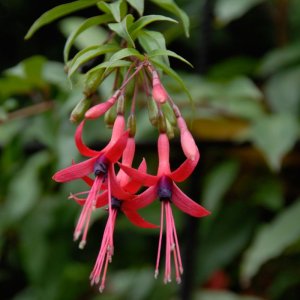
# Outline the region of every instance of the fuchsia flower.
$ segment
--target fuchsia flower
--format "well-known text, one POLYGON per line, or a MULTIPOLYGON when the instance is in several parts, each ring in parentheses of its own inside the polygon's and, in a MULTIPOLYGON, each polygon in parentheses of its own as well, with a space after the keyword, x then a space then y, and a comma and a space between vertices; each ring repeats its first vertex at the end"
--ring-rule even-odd
POLYGON ((107 184, 107 189, 114 190, 114 195, 125 200, 131 198, 131 194, 123 192, 116 180, 114 169, 114 163, 116 163, 121 156, 126 146, 129 132, 125 131, 125 121, 123 115, 118 115, 115 121, 111 139, 107 146, 101 151, 92 150, 85 145, 82 140, 82 132, 85 121, 81 122, 76 131, 75 138, 75 142, 79 152, 83 155, 91 158, 78 164, 74 164, 54 174, 53 179, 58 182, 66 182, 81 178, 90 183, 91 187, 77 223, 74 233, 74 240, 77 240, 82 233, 82 238, 79 247, 82 248, 86 245, 86 240, 91 214, 96 205, 96 201, 103 184, 107 184), (96 177, 94 181, 87 177, 90 173, 94 173, 96 177))
POLYGON ((165 266, 164 283, 171 282, 171 256, 173 255, 177 283, 181 283, 181 276, 183 269, 177 235, 171 207, 171 202, 185 213, 195 217, 202 217, 211 213, 200 205, 196 203, 181 191, 175 183, 184 181, 193 171, 197 164, 200 157, 198 148, 194 149, 194 153, 181 164, 175 171, 171 172, 169 160, 169 141, 166 133, 160 133, 158 140, 158 149, 159 163, 157 175, 155 176, 143 173, 128 166, 120 164, 120 167, 134 180, 139 182, 144 185, 150 187, 131 201, 125 202, 122 207, 136 210, 142 208, 150 204, 157 198, 161 201, 161 224, 155 272, 155 277, 158 277, 162 238, 164 226, 164 218, 166 225, 166 249, 165 266))
POLYGON ((158 104, 162 104, 166 102, 168 98, 168 95, 159 78, 157 71, 153 70, 152 73, 152 97, 158 104))
MULTIPOLYGON (((114 190, 110 190, 109 185, 107 189, 102 194, 98 195, 95 206, 98 208, 110 203, 108 219, 105 228, 98 256, 93 270, 90 276, 91 284, 97 284, 101 281, 99 290, 102 292, 105 286, 106 275, 108 266, 108 263, 112 261, 112 257, 114 253, 114 249, 113 234, 117 215, 119 211, 122 211, 131 222, 138 227, 147 228, 156 228, 159 227, 146 221, 131 207, 129 199, 125 200, 120 200, 114 196, 114 190), (125 202, 129 204, 124 207, 125 202)), ((117 181, 124 190, 132 195, 132 199, 139 188, 142 184, 132 181, 124 171, 120 170, 116 177, 117 181)), ((131 166, 133 160, 135 149, 135 142, 133 137, 129 137, 127 143, 127 144, 122 156, 122 163, 127 166, 131 166)), ((87 199, 81 199, 74 195, 70 196, 81 205, 84 205, 87 199)), ((144 173, 146 170, 145 160, 140 164, 139 171, 144 173)), ((92 183, 88 182, 89 186, 92 183)))

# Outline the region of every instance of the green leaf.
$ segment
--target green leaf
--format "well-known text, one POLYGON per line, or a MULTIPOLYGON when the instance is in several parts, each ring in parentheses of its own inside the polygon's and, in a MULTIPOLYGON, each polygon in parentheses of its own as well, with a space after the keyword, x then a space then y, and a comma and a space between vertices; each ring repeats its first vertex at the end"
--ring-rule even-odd
POLYGON ((178 7, 176 3, 172 0, 151 0, 152 2, 166 10, 172 13, 178 17, 181 21, 183 25, 184 31, 186 36, 189 37, 189 31, 190 23, 188 15, 181 9, 178 7))
POLYGON ((138 51, 134 48, 124 48, 113 54, 109 60, 109 62, 113 62, 131 56, 135 57, 141 60, 145 59, 144 58, 144 56, 138 51))
POLYGON ((253 296, 248 296, 236 294, 228 291, 222 290, 223 291, 209 290, 203 290, 201 291, 196 293, 195 297, 192 299, 197 300, 262 300, 264 299, 253 296))
POLYGON ((153 22, 160 21, 166 21, 170 22, 177 23, 177 21, 171 18, 160 15, 148 15, 140 18, 135 22, 132 25, 129 30, 134 41, 138 35, 140 30, 149 24, 153 22))
POLYGON ((49 156, 47 152, 42 152, 35 155, 28 159, 26 163, 22 168, 20 167, 18 171, 15 175, 10 183, 7 198, 5 204, 2 208, 1 213, 1 222, 7 225, 11 224, 13 222, 18 222, 24 215, 30 211, 38 199, 41 191, 41 185, 39 179, 39 174, 40 168, 46 165, 49 161, 49 156))
POLYGON ((162 70, 177 82, 187 95, 191 103, 193 102, 192 96, 191 95, 185 84, 181 78, 175 71, 165 64, 158 61, 152 58, 153 59, 150 59, 151 62, 162 70))
POLYGON ((209 210, 215 213, 218 211, 220 205, 223 198, 225 194, 234 182, 238 174, 239 168, 239 164, 235 161, 226 161, 220 164, 219 164, 206 176, 204 186, 202 198, 203 198, 203 206, 209 210))
POLYGON ((65 63, 68 61, 69 53, 72 46, 77 37, 83 32, 90 28, 90 27, 99 25, 108 22, 112 21, 112 17, 108 15, 100 15, 102 16, 97 16, 87 19, 78 26, 69 36, 66 42, 64 49, 64 59, 65 63))
POLYGON ((89 70, 85 76, 85 91, 89 94, 90 94, 95 91, 108 74, 108 71, 114 68, 121 67, 127 67, 131 65, 131 62, 124 60, 116 60, 111 62, 109 61, 104 62, 93 68, 93 69, 89 70))
POLYGON ((46 12, 39 17, 33 24, 30 28, 25 37, 25 39, 29 39, 36 31, 45 25, 48 24, 57 19, 71 13, 93 5, 100 1, 98 0, 86 0, 82 1, 76 1, 60 5, 46 12))
POLYGON ((197 266, 198 273, 197 271, 198 280, 203 283, 212 275, 214 271, 220 270, 228 265, 239 255, 241 251, 249 241, 252 235, 253 229, 257 223, 257 217, 255 211, 244 202, 228 203, 224 204, 223 209, 218 214, 219 217, 215 218, 208 231, 204 235, 202 230, 199 243, 201 246, 198 250, 197 266))
POLYGON ((42 56, 33 56, 31 57, 26 59, 22 61, 17 65, 16 66, 5 71, 6 74, 14 76, 18 76, 22 78, 35 87, 42 87, 46 85, 46 83, 42 75, 42 73, 44 66, 46 62, 46 58, 42 56))
POLYGON ((232 0, 217 0, 215 6, 215 15, 218 21, 224 24, 228 23, 242 16, 253 7, 261 3, 266 0, 238 0, 240 1, 232 0))
POLYGON ((297 119, 291 115, 281 114, 277 115, 267 116, 260 118, 252 125, 250 134, 250 138, 253 142, 256 147, 262 151, 266 159, 270 166, 274 170, 279 170, 281 162, 282 157, 293 147, 298 137, 299 133, 299 125, 297 119))
POLYGON ((135 45, 133 40, 129 32, 129 29, 133 23, 134 19, 134 17, 130 14, 129 13, 121 22, 117 23, 112 23, 108 24, 108 26, 112 31, 116 32, 119 36, 123 38, 128 42, 129 46, 135 48, 135 45))
POLYGON ((144 0, 127 0, 127 1, 132 7, 136 9, 140 16, 142 16, 144 12, 144 0))
MULTIPOLYGON (((166 42, 163 34, 159 32, 155 31, 143 30, 139 30, 138 40, 140 44, 145 51, 147 53, 148 53, 155 50, 160 49, 166 50, 166 42)), ((169 61, 167 56, 163 56, 162 58, 158 57, 157 60, 168 65, 169 67, 169 61)))
POLYGON ((296 67, 279 73, 271 77, 267 82, 265 88, 265 92, 267 100, 271 107, 274 112, 281 113, 289 113, 299 117, 300 113, 300 68, 296 67))
POLYGON ((299 217, 300 215, 300 198, 296 202, 281 213, 270 223, 261 228, 255 238, 252 244, 245 254, 242 265, 241 274, 242 281, 248 282, 259 270, 262 265, 269 260, 278 256, 289 246, 298 240, 300 235, 299 217))
POLYGON ((70 65, 69 66, 68 76, 71 77, 78 68, 83 64, 95 57, 111 52, 117 51, 119 48, 118 46, 110 44, 105 44, 107 45, 99 45, 101 46, 95 45, 87 48, 83 50, 76 54, 76 55, 72 60, 70 65))
POLYGON ((116 22, 121 22, 121 21, 126 14, 127 12, 127 6, 126 2, 122 0, 119 0, 112 3, 109 3, 109 4, 102 1, 99 1, 97 5, 99 8, 100 9, 107 14, 111 14, 116 22))
POLYGON ((149 53, 148 52, 148 57, 151 58, 158 56, 170 56, 178 59, 192 67, 193 67, 193 65, 185 59, 179 55, 172 51, 168 50, 161 49, 157 49, 155 50, 154 50, 149 53))
POLYGON ((283 48, 277 49, 270 52, 264 57, 259 67, 258 73, 263 76, 268 76, 283 69, 287 67, 290 67, 299 63, 300 61, 300 43, 295 43, 297 44, 292 44, 287 46, 283 48))

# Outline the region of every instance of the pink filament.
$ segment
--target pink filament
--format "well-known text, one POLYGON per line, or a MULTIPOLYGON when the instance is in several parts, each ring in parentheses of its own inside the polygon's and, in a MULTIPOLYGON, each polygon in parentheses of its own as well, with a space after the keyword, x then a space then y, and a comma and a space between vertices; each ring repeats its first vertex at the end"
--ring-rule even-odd
POLYGON ((113 252, 114 254, 113 235, 116 218, 118 211, 117 209, 112 208, 111 212, 109 215, 103 235, 102 241, 98 256, 93 270, 90 275, 91 285, 97 284, 101 281, 99 290, 102 292, 105 286, 106 275, 107 273, 108 265, 112 260, 113 252))

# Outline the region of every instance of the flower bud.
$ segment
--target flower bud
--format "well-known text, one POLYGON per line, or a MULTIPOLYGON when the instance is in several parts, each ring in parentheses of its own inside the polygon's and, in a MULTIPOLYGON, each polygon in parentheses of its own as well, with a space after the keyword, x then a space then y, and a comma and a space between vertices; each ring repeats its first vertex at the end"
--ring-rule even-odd
POLYGON ((125 99, 123 95, 121 95, 118 100, 117 105, 117 114, 122 114, 123 116, 124 112, 125 99))
POLYGON ((199 151, 197 146, 195 142, 193 137, 187 127, 186 123, 182 117, 178 117, 180 118, 177 118, 177 124, 179 128, 180 132, 181 144, 182 149, 186 157, 192 160, 195 160, 199 151))
POLYGON ((134 137, 136 132, 136 118, 134 114, 130 114, 127 121, 127 126, 129 130, 129 135, 130 137, 134 137))
POLYGON ((166 117, 166 129, 168 130, 166 130, 168 138, 171 139, 173 139, 175 135, 173 126, 172 125, 166 117))
POLYGON ((163 111, 163 112, 166 118, 172 126, 176 127, 177 126, 177 122, 174 112, 169 104, 170 103, 165 103, 161 106, 163 111))
POLYGON ((181 143, 182 149, 186 157, 192 160, 193 161, 195 160, 199 151, 194 139, 188 129, 182 133, 181 134, 181 143))
POLYGON ((158 128, 160 133, 165 133, 167 130, 166 120, 164 115, 162 114, 164 113, 160 113, 158 117, 158 128))
POLYGON ((153 71, 152 76, 152 96, 153 98, 156 102, 161 104, 166 102, 168 98, 168 95, 166 91, 161 83, 157 72, 155 71, 153 71))
POLYGON ((112 128, 113 126, 117 115, 116 110, 116 106, 113 106, 105 113, 104 118, 104 122, 106 123, 107 127, 112 128))
POLYGON ((155 102, 152 98, 149 98, 147 102, 148 112, 149 119, 151 123, 153 126, 157 126, 158 120, 158 110, 157 106, 155 102))
POLYGON ((88 110, 85 114, 85 117, 88 119, 93 119, 97 118, 101 116, 109 110, 115 103, 119 96, 119 91, 117 91, 112 97, 105 102, 94 106, 88 110))
POLYGON ((86 98, 81 99, 75 107, 71 113, 70 117, 70 121, 74 123, 77 123, 83 120, 85 114, 87 110, 88 110, 91 103, 91 100, 92 99, 84 97, 86 98))

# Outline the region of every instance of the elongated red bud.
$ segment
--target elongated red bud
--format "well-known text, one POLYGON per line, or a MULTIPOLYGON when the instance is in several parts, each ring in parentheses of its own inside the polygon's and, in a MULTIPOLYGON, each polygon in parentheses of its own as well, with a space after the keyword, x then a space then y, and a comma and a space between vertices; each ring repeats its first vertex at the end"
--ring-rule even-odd
POLYGON ((199 151, 197 146, 192 135, 188 129, 186 124, 183 118, 182 117, 178 117, 180 118, 177 118, 177 124, 179 128, 180 132, 181 144, 182 149, 185 155, 188 159, 195 160, 199 151))
POLYGON ((153 98, 156 102, 161 104, 166 102, 168 98, 168 95, 162 84, 156 71, 153 71, 152 74, 152 96, 153 98))
POLYGON ((117 91, 112 97, 105 102, 94 106, 88 110, 85 114, 85 117, 88 119, 94 119, 99 117, 106 113, 115 103, 119 96, 119 91, 117 91))

